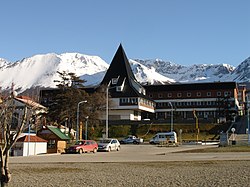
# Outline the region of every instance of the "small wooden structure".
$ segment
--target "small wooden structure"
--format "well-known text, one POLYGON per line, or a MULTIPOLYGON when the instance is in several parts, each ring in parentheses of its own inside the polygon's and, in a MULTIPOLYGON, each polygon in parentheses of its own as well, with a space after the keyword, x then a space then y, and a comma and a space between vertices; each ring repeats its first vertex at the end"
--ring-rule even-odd
POLYGON ((37 132, 37 135, 42 138, 48 141, 47 148, 47 153, 63 153, 65 150, 67 143, 70 139, 70 137, 66 134, 61 131, 61 129, 55 126, 44 126, 42 129, 37 132))

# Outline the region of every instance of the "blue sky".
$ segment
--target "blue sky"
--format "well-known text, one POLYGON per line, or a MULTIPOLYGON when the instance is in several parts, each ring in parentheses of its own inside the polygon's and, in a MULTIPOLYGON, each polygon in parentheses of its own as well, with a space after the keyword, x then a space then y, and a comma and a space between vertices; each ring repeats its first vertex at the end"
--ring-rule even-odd
POLYGON ((128 0, 124 1, 112 0, 63 0, 9 0, 0 2, 0 57, 10 61, 14 61, 37 54, 51 53, 78 52, 80 53, 99 56, 108 63, 110 63, 119 44, 122 43, 128 58, 151 59, 158 58, 179 64, 188 65, 204 63, 211 64, 227 63, 236 66, 250 56, 250 15, 249 10, 250 4, 249 0, 141 0, 128 0))

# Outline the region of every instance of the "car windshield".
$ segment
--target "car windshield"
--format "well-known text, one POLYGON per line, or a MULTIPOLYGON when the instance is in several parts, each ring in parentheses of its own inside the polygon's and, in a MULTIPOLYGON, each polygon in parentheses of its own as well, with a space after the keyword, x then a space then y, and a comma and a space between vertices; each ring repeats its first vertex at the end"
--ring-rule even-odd
POLYGON ((83 145, 84 143, 84 141, 78 141, 74 144, 77 145, 83 145))
POLYGON ((127 136, 129 137, 123 138, 126 139, 132 139, 132 136, 127 136))
POLYGON ((110 140, 100 140, 100 143, 110 143, 110 140))

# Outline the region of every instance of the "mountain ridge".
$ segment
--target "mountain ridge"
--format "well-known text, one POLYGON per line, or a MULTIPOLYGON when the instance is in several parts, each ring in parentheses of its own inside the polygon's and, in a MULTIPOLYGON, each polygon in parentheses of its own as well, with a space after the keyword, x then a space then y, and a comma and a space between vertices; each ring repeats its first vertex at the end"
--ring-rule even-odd
MULTIPOLYGON (((15 88, 18 92, 22 92, 33 87, 54 88, 56 87, 54 80, 59 80, 58 71, 72 72, 86 81, 86 85, 90 86, 99 84, 104 76, 109 66, 104 60, 97 56, 93 56, 76 53, 63 53, 61 54, 52 53, 38 54, 12 63, 4 59, 0 58, 0 86, 3 90, 10 89, 13 82, 15 84, 15 88)), ((250 56, 236 67, 234 67, 228 64, 195 64, 188 66, 181 65, 171 62, 158 59, 149 60, 133 59, 135 60, 130 59, 129 61, 133 72, 138 81, 143 84, 169 84, 177 82, 183 83, 188 82, 190 83, 195 82, 234 81, 239 82, 250 81, 250 56)))

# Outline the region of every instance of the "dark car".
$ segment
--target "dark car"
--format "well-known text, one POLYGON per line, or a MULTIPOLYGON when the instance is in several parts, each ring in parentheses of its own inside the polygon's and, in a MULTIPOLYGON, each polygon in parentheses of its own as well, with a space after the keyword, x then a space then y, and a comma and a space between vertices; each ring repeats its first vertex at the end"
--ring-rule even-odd
POLYGON ((78 141, 73 145, 66 149, 65 150, 66 153, 79 153, 81 154, 87 152, 91 152, 96 153, 98 149, 98 143, 93 140, 82 140, 78 141))

